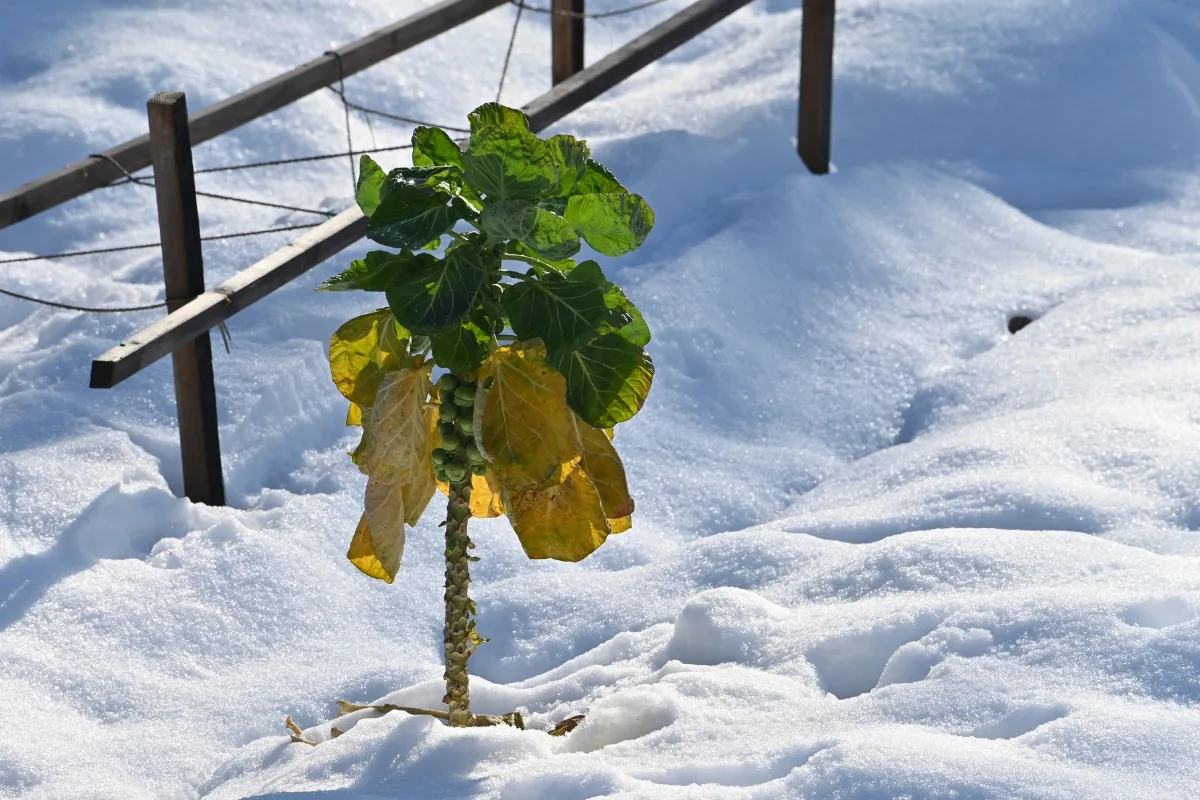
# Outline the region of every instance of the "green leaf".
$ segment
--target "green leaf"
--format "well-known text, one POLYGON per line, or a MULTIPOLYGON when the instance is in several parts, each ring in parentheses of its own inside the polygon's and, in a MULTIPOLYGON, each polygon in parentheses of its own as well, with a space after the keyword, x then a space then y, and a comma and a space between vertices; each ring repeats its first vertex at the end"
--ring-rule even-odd
POLYGON ((360 159, 359 174, 356 190, 356 202, 366 217, 370 218, 381 202, 386 176, 381 167, 367 155, 362 155, 360 159))
POLYGON ((568 405, 586 422, 594 427, 607 428, 632 418, 641 408, 650 389, 654 371, 652 361, 642 348, 615 334, 608 334, 596 338, 579 349, 567 351, 551 358, 551 363, 566 379, 568 405))
POLYGON ((570 224, 564 219, 525 200, 506 200, 493 203, 485 207, 480 217, 480 228, 491 238, 502 240, 516 239, 540 257, 556 261, 568 258, 580 250, 579 238, 570 224))
POLYGON ((386 199, 394 190, 422 190, 427 193, 431 191, 453 198, 452 203, 465 201, 470 208, 460 208, 464 218, 474 219, 477 209, 482 207, 482 201, 467 183, 461 167, 454 165, 399 167, 388 173, 387 182, 381 194, 386 199))
POLYGON ((557 172, 549 146, 529 131, 515 126, 496 124, 473 130, 469 147, 464 156, 464 171, 469 185, 481 195, 486 195, 489 202, 511 199, 535 199, 552 190, 557 184, 557 172))
POLYGON ((569 198, 565 196, 554 197, 540 201, 539 205, 546 210, 558 215, 562 216, 565 212, 567 204, 569 198))
POLYGON ((507 286, 501 300, 515 334, 522 340, 541 338, 552 356, 574 347, 595 337, 607 313, 602 289, 594 284, 567 280, 553 273, 547 273, 538 279, 531 279, 507 286))
POLYGON ((391 188, 371 217, 366 237, 383 245, 400 249, 420 249, 433 239, 446 233, 453 228, 455 223, 464 218, 461 208, 452 203, 447 204, 447 196, 425 188, 398 183, 391 188))
POLYGON ((606 305, 621 314, 619 326, 614 320, 612 327, 615 333, 636 346, 643 347, 651 341, 651 333, 649 327, 640 311, 624 294, 620 288, 614 285, 605 295, 606 305), (614 296, 615 302, 610 305, 610 296, 614 296))
POLYGON ((593 159, 588 159, 585 173, 575 186, 572 193, 576 195, 591 194, 624 194, 629 193, 604 165, 593 159))
POLYGON ((437 364, 459 374, 467 374, 476 370, 488 354, 490 337, 487 332, 473 322, 467 321, 431 338, 433 356, 437 364))
POLYGON ((352 261, 350 267, 320 284, 316 291, 347 291, 351 290, 384 291, 388 281, 405 263, 404 257, 385 251, 371 251, 362 259, 352 261))
POLYGON ((411 256, 411 263, 388 283, 386 296, 397 320, 412 332, 424 335, 441 333, 462 320, 472 307, 487 272, 477 248, 463 247, 440 259, 428 254, 411 256))
POLYGON ((588 165, 590 150, 586 143, 564 133, 550 138, 547 142, 558 173, 558 189, 556 194, 563 196, 571 194, 578 181, 585 175, 588 165))
POLYGON ((414 130, 412 136, 413 154, 412 158, 415 166, 453 165, 462 168, 462 153, 458 146, 444 130, 434 127, 417 126, 414 130))
POLYGON ((530 126, 528 118, 523 112, 494 102, 489 102, 478 107, 468 114, 469 123, 472 135, 479 129, 493 125, 508 126, 530 131, 530 126))
POLYGON ((620 256, 637 249, 645 240, 654 224, 654 212, 641 196, 634 194, 588 194, 569 197, 564 217, 594 250, 608 256, 620 256))
POLYGON ((573 281, 589 282, 600 286, 604 293, 605 304, 609 312, 608 318, 601 328, 601 333, 615 333, 635 345, 643 348, 651 339, 650 330, 641 312, 617 285, 607 280, 597 262, 592 259, 581 263, 569 273, 569 279, 573 281))

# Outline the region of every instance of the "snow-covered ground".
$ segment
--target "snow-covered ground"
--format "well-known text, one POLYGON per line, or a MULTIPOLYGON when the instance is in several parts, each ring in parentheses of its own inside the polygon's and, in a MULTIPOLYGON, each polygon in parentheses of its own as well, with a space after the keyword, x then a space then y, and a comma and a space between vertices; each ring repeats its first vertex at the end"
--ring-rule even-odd
MULTIPOLYGON (((352 255, 349 251, 232 320, 233 354, 216 359, 229 508, 196 507, 182 500, 169 366, 164 361, 110 392, 86 389, 90 359, 157 315, 86 316, 0 299, 0 796, 39 798, 702 798, 1192 798, 1200 775, 1200 1, 1185 0, 843 0, 839 3, 832 176, 807 176, 793 152, 799 17, 797 0, 759 0, 557 126, 589 139, 622 180, 653 203, 659 224, 643 250, 609 267, 649 318, 658 373, 646 410, 618 436, 639 507, 633 528, 578 565, 529 562, 504 522, 475 523, 480 633, 493 638, 472 661, 477 712, 524 711, 532 729, 584 712, 588 720, 565 740, 511 729, 454 730, 420 716, 344 717, 329 739, 337 699, 436 705, 440 690, 441 547, 432 514, 412 535, 395 585, 367 580, 342 557, 361 506, 362 478, 344 454, 351 438, 324 359, 329 333, 372 300, 311 290, 352 255), (290 744, 282 723, 288 713, 321 745, 290 744), (1013 312, 1038 318, 1014 337, 1005 328, 1013 312)), ((43 0, 0 7, 0 186, 8 188, 144 130, 144 100, 156 90, 184 89, 196 109, 420 7, 421 2, 372 0, 43 0)), ((349 81, 355 100, 451 124, 493 94, 514 10, 507 6, 349 81)), ((126 186, 98 192, 0 233, 0 257, 156 240, 152 195, 126 186)), ((153 302, 161 296, 161 268, 153 253, 0 266, 0 287, 100 306, 153 302)), ((345 144, 340 104, 325 93, 196 149, 197 166, 334 151, 345 144)), ((347 166, 338 162, 200 177, 207 189, 341 210, 349 201, 347 166)), ((531 13, 523 22, 503 100, 518 105, 548 88, 547 20, 531 13)), ((683 6, 676 0, 641 13, 588 24, 590 61, 683 6)), ((280 237, 208 245, 205 264, 213 284, 287 241, 280 237)), ((201 200, 206 234, 308 220, 201 200)), ((355 142, 402 143, 404 128, 354 119, 355 142)))

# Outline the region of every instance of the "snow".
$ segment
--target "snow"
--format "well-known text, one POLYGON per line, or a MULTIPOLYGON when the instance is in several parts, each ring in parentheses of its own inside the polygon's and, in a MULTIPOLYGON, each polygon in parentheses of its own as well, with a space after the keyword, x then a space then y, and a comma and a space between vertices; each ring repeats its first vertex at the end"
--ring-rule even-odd
MULTIPOLYGON (((233 351, 215 361, 229 508, 208 508, 183 501, 169 364, 160 363, 109 392, 86 389, 89 361, 156 315, 82 315, 0 298, 0 722, 0 796, 38 798, 704 798, 1181 798, 1194 796, 1200 763, 1200 163, 1200 6, 1191 0, 846 0, 839 2, 832 175, 809 177, 793 153, 799 3, 760 0, 561 122, 656 208, 658 226, 642 251, 607 265, 651 322, 657 378, 645 411, 617 434, 639 507, 633 528, 578 565, 527 561, 506 522, 473 522, 480 634, 493 638, 471 661, 476 712, 523 711, 530 729, 450 729, 432 718, 362 711, 336 720, 336 699, 436 707, 440 700, 441 548, 434 514, 413 532, 395 585, 367 580, 343 558, 359 512, 363 479, 348 460, 343 401, 330 384, 324 350, 333 329, 373 301, 310 291, 363 247, 341 255, 231 320, 233 351), (579 712, 587 720, 564 739, 541 732, 579 712), (291 743, 282 721, 290 714, 318 746, 291 743), (1005 327, 1016 312, 1036 320, 1014 336, 1005 327)), ((13 186, 144 130, 144 99, 158 89, 185 89, 194 110, 420 7, 411 2, 45 0, 0 12, 0 186, 13 186)), ((347 82, 355 100, 451 124, 493 93, 515 9, 504 7, 347 82)), ((1 257, 157 239, 150 193, 127 187, 100 191, 0 233, 1 257)), ((0 266, 0 287, 98 306, 150 303, 161 297, 161 266, 152 252, 0 266)), ((335 151, 345 145, 340 104, 326 92, 196 149, 198 166, 335 151)), ((344 160, 293 168, 200 176, 205 189, 340 211, 350 200, 344 160)), ((503 99, 521 103, 548 88, 546 18, 524 17, 503 99)), ((679 1, 588 25, 589 62, 683 6, 679 1)), ((201 201, 206 234, 309 221, 306 216, 201 201)), ((212 284, 286 242, 281 236, 209 244, 204 255, 212 284)), ((403 143, 405 128, 354 118, 355 142, 403 143)))

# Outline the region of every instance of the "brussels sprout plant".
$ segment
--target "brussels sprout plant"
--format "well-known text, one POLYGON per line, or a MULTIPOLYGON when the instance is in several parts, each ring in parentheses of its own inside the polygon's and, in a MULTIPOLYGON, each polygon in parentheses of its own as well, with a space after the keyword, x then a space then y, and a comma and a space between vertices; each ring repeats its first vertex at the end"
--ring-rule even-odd
POLYGON ((634 506, 620 459, 611 442, 614 427, 637 414, 650 391, 654 365, 643 349, 651 335, 639 311, 593 260, 572 261, 584 242, 603 256, 620 256, 640 247, 653 226, 654 214, 642 197, 628 192, 579 139, 564 134, 541 140, 522 112, 490 102, 469 114, 471 135, 464 151, 441 128, 417 127, 412 136, 414 166, 385 171, 364 155, 355 199, 369 221, 368 238, 395 251, 373 251, 318 287, 326 291, 359 290, 384 294, 388 306, 345 322, 331 338, 330 363, 334 384, 350 402, 347 424, 362 426, 362 439, 350 457, 368 477, 363 514, 349 546, 348 559, 364 574, 391 583, 398 574, 407 526, 415 525, 438 488, 448 497, 445 525, 445 712, 433 712, 459 727, 521 720, 471 714, 467 661, 480 642, 468 589, 472 544, 467 529, 469 517, 507 516, 528 557, 580 561, 601 545, 609 534, 629 530, 634 506))

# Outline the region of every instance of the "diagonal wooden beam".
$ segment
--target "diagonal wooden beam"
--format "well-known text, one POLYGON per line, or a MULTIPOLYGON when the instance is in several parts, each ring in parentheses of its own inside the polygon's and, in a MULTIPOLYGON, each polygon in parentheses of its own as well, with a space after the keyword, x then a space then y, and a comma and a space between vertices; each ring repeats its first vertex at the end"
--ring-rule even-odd
POLYGON ((90 382, 91 388, 110 388, 179 348, 362 238, 367 230, 367 220, 355 206, 306 233, 291 244, 275 252, 131 337, 93 361, 90 382))
MULTIPOLYGON (((503 4, 508 0, 445 0, 334 51, 337 55, 324 55, 191 115, 189 122, 192 145, 199 144, 281 108, 380 62, 503 4)), ((105 158, 87 158, 29 182, 0 196, 0 230, 123 177, 119 169, 105 158)), ((140 136, 103 152, 132 173, 151 164, 149 136, 140 136)))
POLYGON ((699 0, 591 66, 567 78, 523 108, 529 117, 534 131, 545 128, 693 38, 747 4, 752 0, 699 0))

